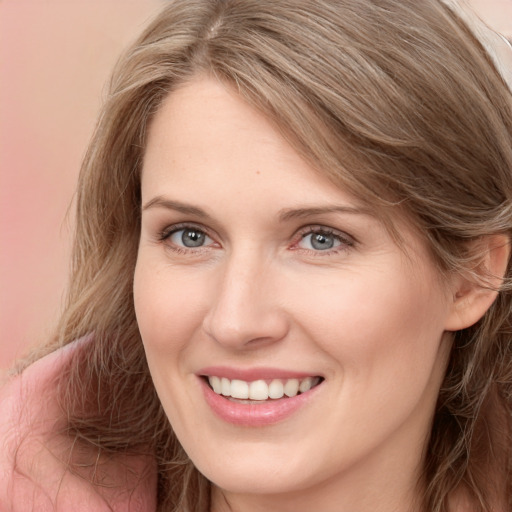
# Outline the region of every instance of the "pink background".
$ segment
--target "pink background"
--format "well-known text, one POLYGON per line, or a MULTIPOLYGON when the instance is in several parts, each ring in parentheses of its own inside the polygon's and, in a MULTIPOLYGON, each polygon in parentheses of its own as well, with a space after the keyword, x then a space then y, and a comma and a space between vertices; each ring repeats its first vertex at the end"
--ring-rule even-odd
POLYGON ((72 199, 80 163, 97 116, 106 80, 120 52, 137 34, 164 1, 157 0, 2 0, 0 7, 0 368, 6 368, 30 346, 44 342, 58 318, 68 269, 71 214, 66 218, 72 199))
MULTIPOLYGON (((165 1, 159 0, 0 0, 0 364, 0 369, 8 367, 30 347, 45 341, 59 316, 68 267, 70 228, 73 213, 66 214, 71 204, 79 166, 100 106, 104 84, 115 61, 123 47, 138 34, 147 21, 165 1)), ((497 30, 512 36, 512 0, 471 0, 497 30)))

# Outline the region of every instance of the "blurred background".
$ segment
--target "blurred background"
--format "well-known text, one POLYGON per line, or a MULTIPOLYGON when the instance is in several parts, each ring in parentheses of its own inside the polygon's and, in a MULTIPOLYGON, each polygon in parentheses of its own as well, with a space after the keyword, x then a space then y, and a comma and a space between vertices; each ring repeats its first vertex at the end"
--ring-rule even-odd
MULTIPOLYGON (((30 347, 44 342, 50 334, 59 314, 64 292, 68 268, 73 193, 81 160, 96 119, 104 92, 104 85, 119 54, 163 4, 166 0, 0 0, 0 370, 7 368, 30 347)), ((483 18, 497 31, 512 38, 512 0, 470 0, 483 18)))
POLYGON ((10 366, 14 359, 23 355, 29 347, 45 341, 58 318, 67 276, 72 215, 71 205, 80 163, 95 123, 110 72, 122 50, 136 36, 163 4, 163 0, 0 0, 0 369, 10 366))

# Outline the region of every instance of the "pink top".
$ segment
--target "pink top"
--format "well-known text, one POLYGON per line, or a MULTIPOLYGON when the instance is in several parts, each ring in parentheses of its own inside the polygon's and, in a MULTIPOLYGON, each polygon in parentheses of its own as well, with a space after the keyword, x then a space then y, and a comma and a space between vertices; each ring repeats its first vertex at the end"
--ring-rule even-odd
MULTIPOLYGON (((64 458, 69 454, 70 439, 54 435, 58 428, 64 421, 64 415, 49 391, 56 377, 74 352, 84 341, 77 341, 48 355, 30 366, 21 374, 9 380, 0 390, 0 512, 26 512, 30 511, 45 512, 156 512, 156 471, 143 473, 143 478, 133 476, 148 466, 146 459, 134 457, 121 456, 114 461, 106 461, 96 473, 91 468, 87 476, 103 482, 102 486, 94 485, 82 477, 74 475, 67 469, 64 458)), ((75 460, 81 456, 80 450, 73 450, 75 460)))

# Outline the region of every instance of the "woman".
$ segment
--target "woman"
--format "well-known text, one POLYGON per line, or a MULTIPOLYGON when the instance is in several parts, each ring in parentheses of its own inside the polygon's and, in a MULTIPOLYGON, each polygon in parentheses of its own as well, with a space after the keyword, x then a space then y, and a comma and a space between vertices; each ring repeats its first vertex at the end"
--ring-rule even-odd
POLYGON ((171 2, 120 62, 80 178, 74 264, 68 303, 53 349, 70 344, 28 368, 7 391, 7 449, 5 503, 44 508, 195 511, 315 510, 330 511, 506 511, 512 506, 510 437, 512 378, 510 253, 512 182, 512 107, 510 91, 484 48, 456 13, 439 1, 188 1, 171 2), (38 386, 46 401, 34 405, 38 386))

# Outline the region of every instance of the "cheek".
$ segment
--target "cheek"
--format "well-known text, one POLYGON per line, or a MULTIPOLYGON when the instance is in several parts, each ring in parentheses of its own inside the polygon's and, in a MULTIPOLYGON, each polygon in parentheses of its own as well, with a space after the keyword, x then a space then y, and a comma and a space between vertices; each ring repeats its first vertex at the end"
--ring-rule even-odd
POLYGON ((188 278, 177 272, 170 272, 166 265, 159 265, 149 258, 139 257, 134 276, 134 303, 137 320, 152 379, 165 411, 173 426, 177 432, 187 432, 179 418, 188 418, 187 428, 192 428, 190 422, 194 420, 189 413, 187 405, 194 402, 194 396, 188 396, 190 389, 182 384, 191 378, 188 355, 193 349, 195 334, 201 327, 203 315, 199 301, 201 281, 188 278), (180 393, 175 392, 180 388, 180 393))
MULTIPOLYGON (((329 411, 330 422, 325 421, 326 438, 350 440, 346 443, 331 444, 328 449, 334 460, 352 461, 362 453, 369 453, 381 442, 399 432, 403 435, 413 437, 416 446, 428 425, 442 379, 449 344, 443 344, 444 322, 447 304, 443 292, 434 284, 436 280, 411 278, 398 271, 393 277, 376 272, 354 275, 339 282, 324 286, 320 293, 313 287, 308 288, 300 307, 301 324, 309 339, 315 340, 317 347, 330 357, 332 373, 328 376, 333 385, 329 411)), ((323 457, 329 456, 319 449, 316 463, 321 466, 323 457)), ((301 295, 297 289, 294 296, 301 295)), ((309 463, 314 463, 314 454, 309 463)))
POLYGON ((202 316, 202 307, 199 300, 201 284, 198 279, 188 278, 177 272, 171 272, 165 268, 159 270, 158 265, 139 257, 134 276, 134 305, 139 329, 149 361, 160 361, 164 364, 173 364, 177 362, 176 358, 192 338, 196 330, 201 326, 202 316))
MULTIPOLYGON (((316 339, 320 348, 338 362, 346 385, 353 386, 353 396, 362 395, 371 388, 379 389, 379 395, 394 388, 396 382, 402 382, 404 392, 417 383, 418 389, 426 384, 438 360, 440 344, 443 336, 447 307, 445 296, 440 286, 436 286, 436 277, 425 271, 421 278, 409 275, 400 268, 396 272, 355 274, 338 283, 324 286, 320 294, 311 287, 302 304, 303 325, 311 338, 316 339)), ((302 295, 296 291, 295 296, 302 295)))

